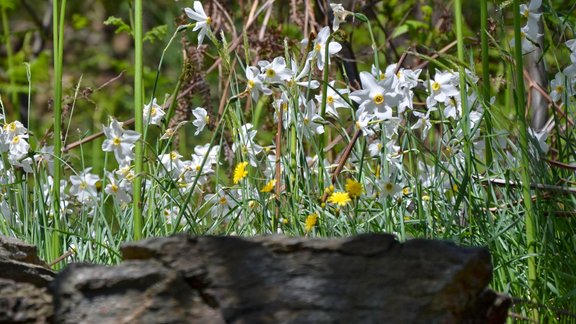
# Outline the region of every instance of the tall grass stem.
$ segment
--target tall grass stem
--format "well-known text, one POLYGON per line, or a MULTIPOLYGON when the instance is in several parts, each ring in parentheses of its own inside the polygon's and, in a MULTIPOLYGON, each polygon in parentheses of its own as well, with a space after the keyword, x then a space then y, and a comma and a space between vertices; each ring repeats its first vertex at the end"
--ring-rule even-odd
MULTIPOLYGON (((143 20, 142 0, 134 0, 134 42, 135 46, 134 61, 134 107, 135 129, 139 134, 143 134, 143 80, 143 39, 142 30, 143 20)), ((142 238, 143 225, 142 206, 141 198, 142 190, 143 164, 144 148, 143 144, 144 138, 135 143, 135 171, 136 177, 133 184, 133 239, 138 240, 142 238)))
MULTIPOLYGON (((537 274, 535 254, 536 250, 535 212, 533 208, 530 187, 530 160, 528 148, 528 130, 526 118, 525 87, 524 87, 523 64, 522 41, 520 4, 519 0, 513 0, 514 24, 514 54, 516 73, 516 93, 515 98, 516 116, 518 119, 520 128, 519 140, 521 152, 521 162, 520 167, 521 171, 523 203, 525 208, 525 222, 526 234, 528 278, 529 293, 533 296, 535 290, 537 274)), ((537 312, 535 311, 533 315, 537 321, 537 312)))

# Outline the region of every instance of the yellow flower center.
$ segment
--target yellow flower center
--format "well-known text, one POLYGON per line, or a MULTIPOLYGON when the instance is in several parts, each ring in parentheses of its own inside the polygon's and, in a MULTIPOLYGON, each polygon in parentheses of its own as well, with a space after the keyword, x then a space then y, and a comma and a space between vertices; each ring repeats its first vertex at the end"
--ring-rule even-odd
POLYGON ((276 74, 276 72, 272 69, 270 68, 266 70, 266 76, 269 78, 273 78, 276 74))
POLYGON ((316 44, 315 46, 315 50, 316 52, 320 52, 321 50, 321 44, 316 44))
POLYGON ((386 191, 392 191, 394 186, 393 185, 393 184, 389 182, 390 183, 386 183, 385 186, 386 191))
POLYGON ((210 118, 207 114, 205 117, 205 122, 207 125, 210 121, 210 118))
POLYGON ((380 94, 376 94, 373 99, 375 104, 378 105, 382 104, 384 101, 384 97, 383 95, 379 93, 380 94))
POLYGON ((111 186, 111 190, 116 193, 117 191, 118 193, 119 188, 116 184, 112 184, 111 186))
POLYGON ((156 112, 156 108, 151 108, 151 113, 150 111, 151 116, 156 116, 157 110, 156 112))
POLYGON ((248 88, 248 89, 252 89, 253 88, 255 84, 253 80, 248 80, 247 84, 248 88))
POLYGON ((88 184, 84 181, 81 181, 80 185, 79 186, 80 189, 84 190, 88 188, 88 184))
POLYGON ((304 118, 303 122, 304 122, 305 125, 309 125, 310 122, 308 118, 304 118))
POLYGON ((432 90, 434 91, 438 91, 440 89, 441 85, 437 82, 436 81, 432 83, 432 90))
POLYGON ((200 165, 196 165, 195 168, 195 169, 197 172, 201 170, 201 169, 200 165))
POLYGON ((379 77, 380 80, 384 80, 386 78, 385 74, 380 72, 379 77))
POLYGON ((170 153, 170 159, 172 160, 176 160, 178 158, 178 154, 177 153, 173 151, 173 152, 170 153))
POLYGON ((562 85, 558 85, 556 88, 556 91, 559 93, 563 93, 564 91, 564 87, 562 85))
POLYGON ((333 104, 334 100, 333 96, 327 96, 327 103, 329 104, 333 104))
POLYGON ((121 141, 119 137, 114 137, 113 142, 113 143, 115 146, 119 146, 121 143, 121 141))
POLYGON ((212 19, 209 15, 206 19, 206 24, 209 25, 212 23, 212 19))
POLYGON ((222 197, 219 199, 219 203, 222 205, 223 205, 227 203, 227 201, 226 197, 222 197))
POLYGON ((12 143, 14 144, 18 144, 20 141, 20 136, 16 136, 12 139, 12 143))

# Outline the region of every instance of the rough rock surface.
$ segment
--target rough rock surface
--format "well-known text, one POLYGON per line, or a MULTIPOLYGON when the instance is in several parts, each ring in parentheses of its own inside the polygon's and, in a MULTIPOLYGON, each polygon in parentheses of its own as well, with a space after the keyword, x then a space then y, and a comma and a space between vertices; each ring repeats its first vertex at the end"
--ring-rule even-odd
POLYGON ((389 235, 365 235, 342 239, 316 239, 273 237, 242 238, 236 237, 190 237, 181 235, 167 238, 155 238, 125 245, 122 251, 125 262, 119 266, 109 267, 79 264, 70 266, 59 275, 53 286, 55 302, 55 322, 63 323, 259 323, 500 323, 505 321, 510 301, 486 288, 491 278, 490 256, 487 250, 480 248, 463 248, 440 241, 413 240, 401 244, 389 235))
POLYGON ((39 259, 36 247, 27 244, 19 240, 0 236, 0 323, 46 323, 51 321, 53 312, 52 296, 48 293, 47 286, 53 280, 55 273, 47 268, 46 264, 39 259))

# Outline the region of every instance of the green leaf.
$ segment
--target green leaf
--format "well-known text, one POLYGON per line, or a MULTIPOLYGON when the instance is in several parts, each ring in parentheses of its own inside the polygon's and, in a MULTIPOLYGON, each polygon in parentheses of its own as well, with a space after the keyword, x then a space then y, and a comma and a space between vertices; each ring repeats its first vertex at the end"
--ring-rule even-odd
POLYGON ((126 32, 131 35, 133 34, 131 29, 129 25, 125 23, 122 19, 114 16, 109 16, 105 22, 104 20, 104 25, 109 25, 116 26, 117 28, 115 32, 116 34, 124 32, 126 32))
POLYGON ((409 29, 408 25, 404 24, 395 29, 393 34, 391 36, 392 40, 393 39, 401 35, 407 33, 409 29))
POLYGON ((157 40, 162 40, 167 33, 167 25, 161 25, 155 27, 151 30, 145 33, 144 38, 143 37, 144 42, 148 42, 153 43, 157 40))

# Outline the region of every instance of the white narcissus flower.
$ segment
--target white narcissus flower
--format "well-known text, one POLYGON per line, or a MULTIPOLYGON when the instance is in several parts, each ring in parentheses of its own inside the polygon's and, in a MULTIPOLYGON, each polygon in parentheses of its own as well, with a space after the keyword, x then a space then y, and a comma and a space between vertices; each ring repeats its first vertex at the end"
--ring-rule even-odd
MULTIPOLYGON (((536 49, 536 44, 538 43, 539 39, 543 34, 538 33, 538 24, 528 24, 521 28, 521 36, 520 34, 521 39, 522 53, 525 54, 532 52, 536 49)), ((509 43, 511 47, 515 47, 515 39, 513 38, 509 43)))
POLYGON ((572 39, 567 41, 566 40, 565 44, 570 50, 572 53, 576 52, 576 39, 572 39))
POLYGON ((14 135, 9 143, 9 156, 10 156, 17 160, 25 156, 28 152, 30 146, 26 140, 27 137, 28 139, 28 134, 24 134, 20 135, 14 135))
MULTIPOLYGON (((349 89, 339 89, 333 90, 335 82, 336 81, 332 81, 328 84, 331 85, 327 88, 326 107, 326 112, 336 117, 339 116, 335 108, 345 108, 349 107, 348 103, 343 99, 342 95, 349 93, 349 89)), ((315 96, 315 98, 321 106, 322 103, 322 95, 320 94, 315 96)))
POLYGON ((181 160, 182 156, 177 151, 173 151, 167 154, 163 154, 158 157, 163 167, 161 174, 169 173, 174 179, 183 171, 184 165, 181 160))
POLYGON ((548 136, 548 132, 544 129, 538 132, 532 129, 533 128, 528 128, 528 132, 530 136, 538 147, 538 150, 545 154, 548 152, 549 148, 546 142, 548 136))
POLYGON ((157 104, 157 101, 155 97, 152 102, 149 104, 144 106, 143 115, 144 122, 155 125, 160 125, 161 122, 165 115, 165 113, 161 106, 157 104))
POLYGON ((8 151, 12 141, 15 136, 24 136, 24 138, 28 138, 27 130, 20 121, 15 121, 7 124, 4 124, 0 132, 0 148, 2 152, 8 151))
POLYGON ((350 99, 360 104, 359 111, 365 111, 371 114, 388 115, 385 113, 391 112, 391 108, 397 106, 400 100, 400 96, 393 87, 394 83, 393 78, 388 78, 381 82, 377 82, 374 76, 370 73, 362 71, 360 73, 360 77, 363 89, 355 91, 350 94, 350 99))
POLYGON ((259 73, 258 68, 252 66, 248 66, 245 73, 247 81, 246 91, 250 93, 253 100, 258 101, 260 94, 268 95, 272 94, 272 90, 266 87, 262 82, 262 77, 259 73))
POLYGON ((414 116, 418 118, 418 121, 413 125, 412 125, 411 129, 419 129, 423 127, 422 133, 421 134, 421 138, 424 139, 427 137, 429 129, 431 128, 430 115, 430 113, 437 110, 437 108, 435 107, 429 107, 429 109, 424 113, 413 110, 413 112, 414 116))
POLYGON ((210 31, 210 25, 212 21, 211 17, 206 15, 204 10, 200 1, 194 1, 193 5, 194 9, 189 8, 185 8, 184 10, 187 16, 196 22, 195 26, 192 31, 200 30, 198 36, 198 47, 202 45, 204 37, 205 37, 206 33, 210 31))
POLYGON ((377 181, 378 186, 380 189, 380 197, 383 198, 388 197, 392 197, 394 196, 402 190, 402 186, 396 183, 391 181, 390 177, 387 176, 377 181))
POLYGON ((237 198, 233 196, 233 191, 225 190, 219 183, 216 188, 216 194, 207 194, 205 197, 206 202, 213 204, 213 207, 211 208, 211 212, 213 216, 219 216, 226 215, 230 209, 235 207, 237 203, 237 198))
POLYGON ((370 127, 369 123, 370 123, 374 116, 373 114, 369 114, 367 111, 363 110, 358 110, 356 114, 357 115, 356 124, 356 128, 361 130, 364 136, 370 136, 374 134, 374 130, 370 127))
POLYGON ((283 92, 280 98, 275 100, 272 104, 274 108, 274 120, 276 124, 278 122, 279 114, 280 112, 282 115, 282 121, 284 129, 288 129, 292 122, 294 114, 292 112, 293 108, 290 104, 290 101, 286 92, 283 92))
POLYGON ((383 146, 380 140, 375 140, 375 141, 370 144, 369 143, 368 149, 370 156, 374 157, 379 155, 382 150, 383 146))
POLYGON ((122 179, 116 179, 115 174, 107 171, 105 171, 108 182, 104 190, 104 192, 114 197, 120 204, 124 203, 128 203, 131 201, 131 197, 130 192, 132 191, 132 187, 131 183, 125 179, 121 178, 122 179))
POLYGON ((305 110, 299 119, 298 125, 301 132, 303 132, 306 137, 309 138, 315 134, 320 134, 324 133, 324 127, 323 125, 324 121, 320 115, 316 111, 316 106, 313 100, 311 100, 305 105, 305 110))
POLYGON ((271 62, 264 60, 258 62, 259 67, 260 65, 262 75, 264 80, 270 83, 279 83, 290 80, 292 78, 293 72, 286 67, 286 60, 282 57, 277 57, 271 62))
POLYGON ((531 30, 536 30, 538 29, 537 25, 541 15, 539 12, 542 2, 542 0, 531 0, 529 5, 523 4, 520 5, 520 11, 521 15, 527 19, 527 24, 531 30))
POLYGON ((218 156, 220 152, 220 146, 218 145, 214 145, 210 150, 210 144, 208 143, 204 145, 199 145, 194 147, 194 154, 203 158, 204 158, 204 156, 208 155, 208 157, 206 163, 211 164, 217 164, 219 159, 218 160, 218 156))
POLYGON ((239 149, 243 155, 248 155, 250 165, 256 167, 257 163, 256 156, 264 149, 259 145, 254 142, 254 138, 258 132, 253 129, 253 125, 249 123, 242 126, 241 127, 238 132, 238 140, 233 143, 232 148, 235 153, 239 149))
POLYGON ((435 76, 433 80, 430 85, 430 90, 431 92, 429 96, 430 100, 427 102, 429 106, 434 106, 437 102, 446 103, 450 97, 460 96, 460 93, 456 86, 458 84, 459 80, 456 74, 451 71, 443 72, 436 70, 435 76))
POLYGON ((326 26, 321 29, 316 38, 314 42, 314 46, 312 50, 308 55, 308 60, 311 60, 312 58, 316 58, 318 70, 323 70, 325 60, 327 60, 327 64, 330 64, 330 56, 337 53, 341 50, 342 46, 337 42, 331 41, 328 45, 328 51, 329 57, 326 59, 326 44, 330 35, 330 30, 328 26, 326 26))
POLYGON ((551 81, 551 91, 550 96, 553 101, 557 102, 561 100, 563 101, 566 96, 569 97, 573 95, 572 87, 570 85, 567 77, 562 72, 558 72, 555 76, 554 80, 551 81))
POLYGON ((198 135, 204 128, 209 122, 209 116, 207 112, 204 108, 200 107, 196 108, 192 111, 194 116, 195 116, 195 120, 193 121, 193 125, 197 127, 197 129, 194 135, 198 135))
POLYGON ((135 131, 129 130, 123 130, 122 125, 124 124, 112 118, 109 127, 103 127, 103 130, 106 137, 102 145, 102 150, 106 152, 113 152, 118 163, 121 165, 130 164, 128 163, 134 159, 134 154, 133 150, 136 141, 140 138, 140 134, 135 131))
POLYGON ((70 194, 76 197, 77 200, 81 203, 86 203, 95 200, 97 194, 96 183, 100 180, 98 176, 94 174, 90 173, 92 167, 87 168, 78 175, 72 175, 70 178, 71 187, 70 190, 70 194))
POLYGON ((333 30, 336 31, 338 30, 341 22, 345 22, 346 21, 346 17, 353 14, 352 12, 345 10, 342 4, 332 3, 331 2, 330 6, 333 12, 334 19, 333 20, 333 30))
POLYGON ((453 118, 451 119, 458 120, 462 115, 462 114, 461 96, 457 95, 457 96, 450 97, 445 104, 444 115, 444 117, 449 118, 453 118))
POLYGON ((320 85, 319 81, 314 80, 304 81, 299 81, 302 79, 309 76, 310 68, 310 61, 306 59, 305 65, 300 72, 296 60, 292 59, 290 68, 292 72, 295 77, 291 81, 295 82, 297 85, 305 87, 312 89, 317 89, 320 85))
POLYGON ((54 147, 52 146, 48 146, 44 145, 34 156, 34 159, 38 166, 47 169, 47 170, 50 175, 53 174, 54 162, 54 147))

